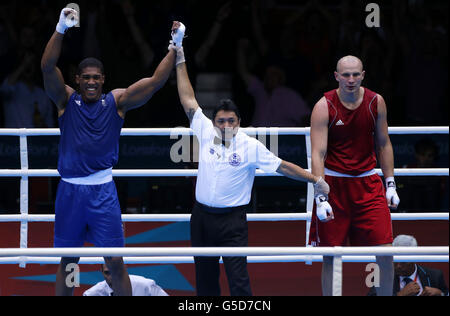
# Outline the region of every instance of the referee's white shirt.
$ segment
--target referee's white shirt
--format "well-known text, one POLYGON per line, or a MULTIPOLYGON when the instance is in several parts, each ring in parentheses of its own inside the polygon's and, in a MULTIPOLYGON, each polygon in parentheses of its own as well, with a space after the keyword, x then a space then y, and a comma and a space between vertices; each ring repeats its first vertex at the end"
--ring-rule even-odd
POLYGON ((255 175, 256 169, 260 169, 266 172, 271 173, 276 172, 282 161, 266 148, 262 143, 240 131, 236 135, 231 142, 229 148, 221 144, 215 144, 214 140, 217 135, 212 121, 205 116, 200 107, 196 112, 191 124, 191 128, 198 139, 199 143, 199 163, 196 190, 196 197, 197 201, 207 206, 220 208, 241 206, 249 204, 251 197, 251 193, 255 175))
MULTIPOLYGON (((133 275, 129 275, 132 288, 132 296, 168 296, 168 294, 160 287, 156 284, 154 280, 149 279, 139 276, 133 275)), ((94 286, 83 293, 83 296, 111 296, 113 290, 109 286, 106 281, 103 281, 98 283, 94 286)))

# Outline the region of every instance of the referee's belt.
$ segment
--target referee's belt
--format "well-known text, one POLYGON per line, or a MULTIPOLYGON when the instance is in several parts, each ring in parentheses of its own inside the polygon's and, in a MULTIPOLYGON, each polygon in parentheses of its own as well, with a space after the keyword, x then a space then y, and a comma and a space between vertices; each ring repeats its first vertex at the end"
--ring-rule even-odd
POLYGON ((210 213, 217 214, 223 214, 230 213, 236 211, 245 211, 248 209, 249 205, 250 204, 234 207, 227 207, 223 208, 211 207, 203 204, 197 201, 196 202, 197 206, 203 211, 210 213))

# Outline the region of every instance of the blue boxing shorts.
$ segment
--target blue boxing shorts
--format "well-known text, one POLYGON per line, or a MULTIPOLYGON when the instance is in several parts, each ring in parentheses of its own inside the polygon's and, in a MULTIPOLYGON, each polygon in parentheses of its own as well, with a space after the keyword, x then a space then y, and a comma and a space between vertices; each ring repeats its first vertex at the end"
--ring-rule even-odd
POLYGON ((54 247, 82 247, 85 241, 92 243, 97 247, 125 247, 124 234, 121 216, 121 210, 115 185, 113 181, 104 184, 96 185, 79 185, 66 182, 62 179, 59 184, 56 198, 55 211, 54 247))

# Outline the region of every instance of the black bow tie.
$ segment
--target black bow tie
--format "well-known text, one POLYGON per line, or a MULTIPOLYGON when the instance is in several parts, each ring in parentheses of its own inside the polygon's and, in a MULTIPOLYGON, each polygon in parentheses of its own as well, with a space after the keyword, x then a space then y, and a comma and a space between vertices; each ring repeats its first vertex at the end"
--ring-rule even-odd
POLYGON ((225 146, 227 148, 229 148, 231 144, 231 141, 225 141, 217 137, 215 137, 214 140, 214 144, 217 145, 221 145, 221 144, 225 146))

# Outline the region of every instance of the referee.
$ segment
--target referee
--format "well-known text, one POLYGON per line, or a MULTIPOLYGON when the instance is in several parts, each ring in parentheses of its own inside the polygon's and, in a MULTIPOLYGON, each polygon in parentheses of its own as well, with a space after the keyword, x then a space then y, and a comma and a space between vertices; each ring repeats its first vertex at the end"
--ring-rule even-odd
MULTIPOLYGON (((180 22, 175 22, 172 29, 174 40, 168 48, 177 51, 176 69, 178 90, 181 103, 190 121, 190 125, 199 142, 199 162, 196 191, 196 201, 191 218, 191 243, 193 247, 248 247, 248 229, 246 215, 249 205, 256 169, 261 169, 269 173, 278 172, 292 179, 315 183, 315 194, 328 195, 329 187, 324 180, 291 163, 283 161, 272 153, 260 142, 239 131, 241 119, 237 106, 230 100, 222 100, 215 109, 212 121, 204 115, 196 100, 187 72, 182 44, 185 28, 180 22)), ((220 274, 219 257, 195 257, 197 296, 220 296, 219 278, 220 274)), ((246 257, 224 257, 223 259, 228 281, 231 296, 252 296, 246 257)))

